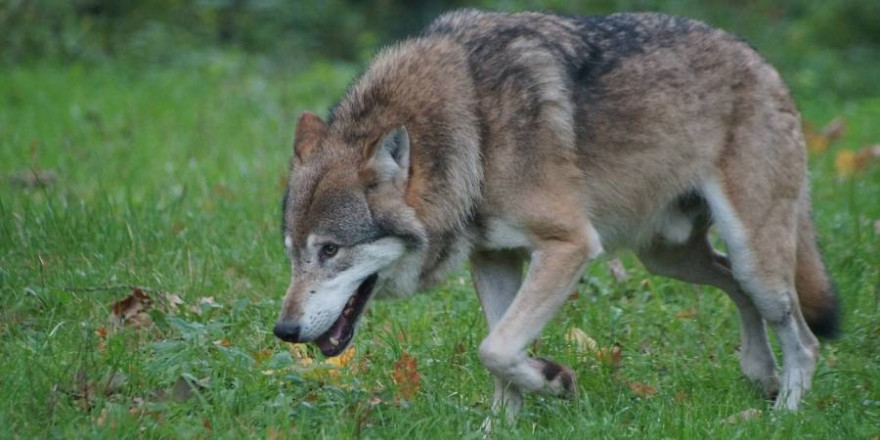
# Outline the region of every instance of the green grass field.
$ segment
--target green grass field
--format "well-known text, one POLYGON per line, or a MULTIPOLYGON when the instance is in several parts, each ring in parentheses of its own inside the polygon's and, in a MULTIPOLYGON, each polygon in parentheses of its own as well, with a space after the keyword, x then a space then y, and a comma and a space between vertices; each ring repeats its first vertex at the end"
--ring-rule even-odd
MULTIPOLYGON (((113 64, 72 67, 49 63, 0 70, 0 316, 0 437, 11 438, 478 438, 490 403, 493 382, 476 357, 476 348, 487 330, 467 274, 463 269, 434 291, 404 300, 374 302, 356 338, 356 357, 339 369, 328 365, 314 352, 314 364, 270 334, 290 272, 279 234, 280 202, 296 115, 306 109, 323 111, 337 98, 356 69, 321 63, 295 73, 266 67, 250 58, 216 54, 197 63, 150 68, 113 64), (108 319, 113 303, 132 293, 127 284, 177 294, 185 301, 174 314, 157 306, 150 312, 153 328, 112 330, 108 319), (411 378, 395 381, 395 366, 405 353, 417 361, 418 388, 411 378), (20 182, 22 174, 35 170, 54 172, 55 181, 43 188, 20 182)), ((496 425, 496 438, 766 438, 869 439, 880 436, 880 210, 880 163, 848 179, 835 175, 835 154, 880 142, 880 97, 835 102, 797 95, 805 119, 821 126, 839 115, 847 120, 847 133, 825 154, 811 156, 815 210, 825 255, 842 297, 845 329, 841 339, 823 344, 814 386, 799 413, 776 413, 740 375, 737 358, 738 320, 734 306, 720 292, 649 276, 630 254, 621 257, 632 278, 618 283, 609 273, 605 259, 590 265, 576 299, 568 302, 533 349, 539 354, 573 366, 580 376, 580 399, 574 402, 531 396, 516 424, 496 425), (572 326, 581 329, 607 351, 604 357, 579 349, 563 337, 572 326), (753 408, 761 416, 727 423, 727 418, 753 408), (607 349, 618 344, 622 359, 608 361, 607 349)))

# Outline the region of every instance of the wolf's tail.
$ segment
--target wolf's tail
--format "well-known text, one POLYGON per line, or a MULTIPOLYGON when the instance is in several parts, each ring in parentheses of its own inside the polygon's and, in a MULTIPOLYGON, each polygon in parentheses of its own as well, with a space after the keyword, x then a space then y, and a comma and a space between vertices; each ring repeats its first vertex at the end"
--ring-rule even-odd
POLYGON ((831 279, 826 269, 817 244, 817 235, 811 214, 809 200, 802 202, 798 222, 797 262, 795 284, 802 312, 809 327, 816 336, 827 338, 834 338, 838 335, 840 323, 840 309, 839 300, 831 279))

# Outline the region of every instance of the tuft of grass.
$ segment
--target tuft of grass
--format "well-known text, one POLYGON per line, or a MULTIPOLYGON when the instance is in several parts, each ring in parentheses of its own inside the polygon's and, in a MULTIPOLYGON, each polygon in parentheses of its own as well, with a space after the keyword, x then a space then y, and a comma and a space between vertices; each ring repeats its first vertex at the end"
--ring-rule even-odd
MULTIPOLYGON (((435 290, 406 300, 374 301, 355 341, 356 358, 332 375, 311 374, 298 353, 272 336, 271 330, 289 274, 278 231, 282 185, 287 171, 294 122, 299 111, 326 109, 356 72, 350 65, 318 64, 297 72, 264 69, 246 58, 220 56, 199 66, 135 69, 122 64, 79 66, 31 65, 0 72, 0 285, 0 422, 8 436, 18 438, 81 437, 458 438, 481 438, 479 427, 488 412, 493 384, 474 353, 486 330, 467 272, 457 273, 435 290), (152 329, 126 329, 104 335, 113 303, 130 293, 116 285, 136 285, 177 294, 185 301, 176 315, 152 310, 152 329), (397 399, 392 372, 404 352, 417 360, 421 384, 416 397, 407 402, 397 399), (7 184, 6 178, 35 170, 54 172, 55 182, 41 188, 7 184), (116 390, 108 385, 116 373, 126 378, 116 390)), ((839 115, 848 119, 848 134, 825 155, 811 157, 815 212, 825 256, 843 300, 844 336, 824 345, 813 388, 799 413, 775 412, 740 375, 737 362, 738 324, 735 308, 720 292, 649 276, 632 256, 622 256, 632 279, 617 283, 601 261, 588 268, 576 300, 569 301, 533 350, 574 367, 579 374, 581 397, 573 402, 531 395, 517 423, 496 425, 497 438, 870 438, 880 436, 880 201, 880 165, 847 180, 834 176, 834 152, 880 142, 880 99, 868 97, 844 102, 797 96, 806 119, 820 125, 839 115), (580 328, 602 347, 620 346, 623 354, 617 366, 578 350, 563 337, 570 327, 580 328), (761 410, 761 417, 727 424, 722 421, 751 408, 761 410), (634 393, 631 383, 654 387, 655 393, 634 393)))

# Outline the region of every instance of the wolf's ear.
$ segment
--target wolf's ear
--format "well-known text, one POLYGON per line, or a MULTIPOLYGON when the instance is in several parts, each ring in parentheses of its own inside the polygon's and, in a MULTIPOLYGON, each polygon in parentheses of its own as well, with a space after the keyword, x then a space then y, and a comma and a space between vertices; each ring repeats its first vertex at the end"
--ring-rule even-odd
POLYGON ((410 162, 410 140, 409 135, 405 127, 401 126, 387 132, 375 147, 370 160, 369 165, 375 173, 380 182, 393 182, 397 181, 404 182, 408 177, 410 162))
POLYGON ((304 112, 299 118, 295 132, 294 146, 293 146, 295 158, 301 161, 310 154, 319 143, 327 129, 327 125, 321 118, 314 114, 309 112, 304 112))

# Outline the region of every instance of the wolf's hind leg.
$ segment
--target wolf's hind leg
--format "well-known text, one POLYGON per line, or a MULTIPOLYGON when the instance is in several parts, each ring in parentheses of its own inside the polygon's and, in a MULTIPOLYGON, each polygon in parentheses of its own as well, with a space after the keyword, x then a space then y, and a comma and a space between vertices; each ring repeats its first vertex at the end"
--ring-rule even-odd
POLYGON ((714 250, 709 243, 707 235, 708 224, 695 230, 694 234, 683 244, 657 243, 639 252, 638 256, 648 270, 655 274, 691 283, 714 286, 724 291, 738 308, 741 322, 741 342, 740 367, 746 377, 760 386, 767 397, 774 397, 778 391, 778 377, 776 373, 776 362, 767 337, 764 321, 752 301, 742 290, 737 281, 733 278, 728 259, 714 250))
MULTIPOLYGON (((522 279, 523 256, 518 251, 474 251, 470 258, 470 269, 473 281, 483 309, 490 331, 494 328, 515 297, 521 285, 522 279)), ((492 411, 497 414, 504 411, 509 421, 514 419, 522 407, 522 393, 516 385, 507 380, 496 377, 492 411)))
POLYGON ((780 389, 775 405, 777 409, 797 409, 802 396, 810 387, 818 356, 818 341, 808 327, 801 311, 795 288, 798 204, 799 192, 805 190, 794 182, 782 180, 780 175, 769 173, 755 176, 748 186, 737 186, 742 183, 734 179, 725 179, 723 184, 717 178, 707 182, 703 191, 729 250, 733 274, 762 316, 778 336, 783 359, 780 389), (757 191, 753 188, 773 188, 773 193, 757 191), (792 193, 787 197, 779 196, 785 191, 792 193), (762 176, 767 182, 761 181, 762 176))
POLYGON ((588 227, 566 236, 556 236, 551 240, 542 240, 534 245, 531 255, 531 262, 522 286, 511 304, 479 348, 479 356, 486 367, 497 377, 527 391, 564 396, 574 396, 577 392, 576 378, 572 370, 548 360, 530 358, 526 352, 527 346, 538 336, 547 323, 566 300, 589 260, 601 251, 601 245, 594 229, 588 223, 588 227))

